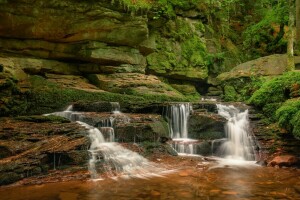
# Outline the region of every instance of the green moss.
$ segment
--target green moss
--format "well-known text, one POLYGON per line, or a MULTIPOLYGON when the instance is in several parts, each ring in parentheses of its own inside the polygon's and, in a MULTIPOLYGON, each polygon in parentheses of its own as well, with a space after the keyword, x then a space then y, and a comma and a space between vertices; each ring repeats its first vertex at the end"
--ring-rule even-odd
POLYGON ((226 85, 224 88, 224 94, 223 99, 226 101, 236 101, 238 97, 238 95, 234 87, 229 85, 226 85))
POLYGON ((300 84, 300 72, 288 72, 281 76, 279 76, 270 80, 265 82, 260 89, 256 91, 250 99, 250 103, 255 105, 259 107, 262 107, 267 104, 272 103, 276 103, 283 102, 288 99, 290 98, 292 89, 294 84, 300 84))
POLYGON ((127 94, 118 94, 106 92, 91 92, 80 90, 60 87, 56 84, 50 82, 43 78, 39 76, 31 76, 32 89, 33 88, 28 98, 28 107, 27 114, 31 115, 36 114, 50 113, 59 110, 61 110, 73 102, 80 101, 78 100, 85 101, 93 102, 100 101, 107 101, 112 102, 117 101, 121 103, 119 104, 124 104, 128 105, 132 102, 152 102, 175 101, 182 101, 187 100, 184 98, 172 97, 161 94, 144 94, 138 93, 134 90, 124 90, 127 94))
POLYGON ((275 122, 277 118, 276 119, 276 114, 275 114, 277 109, 283 104, 281 103, 269 103, 271 104, 266 104, 263 108, 262 110, 264 114, 265 118, 266 116, 268 120, 270 122, 275 122))
POLYGON ((300 137, 299 131, 300 119, 300 99, 293 99, 286 101, 276 112, 276 116, 278 120, 279 125, 284 128, 285 128, 294 134, 296 137, 300 137))
POLYGON ((194 80, 207 78, 208 74, 208 60, 207 58, 208 54, 204 40, 199 35, 203 30, 203 25, 201 22, 197 23, 193 23, 178 16, 175 20, 169 20, 165 25, 160 31, 156 38, 157 48, 157 52, 151 54, 147 57, 148 67, 149 72, 168 77, 172 77, 176 79, 192 79, 194 80))
POLYGON ((43 116, 37 115, 39 116, 21 116, 14 118, 21 121, 26 121, 40 123, 44 122, 61 123, 67 123, 71 122, 67 119, 63 117, 51 115, 47 116, 43 116))
POLYGON ((299 139, 300 139, 300 111, 299 111, 295 114, 294 115, 291 121, 290 122, 293 128, 292 133, 293 131, 294 136, 299 139))

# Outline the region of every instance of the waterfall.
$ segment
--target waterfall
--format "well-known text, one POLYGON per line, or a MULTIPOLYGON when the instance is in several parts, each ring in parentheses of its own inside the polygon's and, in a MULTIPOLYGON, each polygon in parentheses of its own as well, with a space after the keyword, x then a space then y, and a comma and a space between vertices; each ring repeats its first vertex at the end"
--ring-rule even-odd
POLYGON ((93 126, 91 126, 79 120, 84 117, 84 113, 74 112, 73 113, 71 105, 65 111, 52 113, 45 115, 54 115, 63 117, 67 118, 72 121, 75 121, 86 128, 88 132, 91 143, 89 150, 90 160, 89 158, 88 166, 92 179, 101 179, 98 173, 105 173, 111 176, 114 176, 118 175, 124 178, 136 177, 139 178, 145 178, 153 176, 160 176, 165 173, 170 173, 159 167, 154 163, 148 161, 148 160, 137 153, 129 150, 125 148, 119 144, 115 142, 115 136, 113 126, 113 121, 109 120, 107 122, 103 123, 103 127, 100 126, 99 129, 93 126))
POLYGON ((251 136, 249 127, 248 110, 241 112, 233 106, 228 106, 217 104, 218 114, 222 116, 228 120, 225 126, 226 139, 221 145, 218 150, 218 154, 227 158, 242 160, 255 160, 254 141, 251 136))
POLYGON ((188 138, 188 127, 187 129, 188 118, 191 112, 192 112, 192 108, 190 104, 188 103, 182 103, 180 104, 176 104, 167 106, 166 109, 165 117, 167 118, 169 125, 170 137, 178 139, 179 138, 183 139, 184 138, 188 138))
POLYGON ((187 154, 195 154, 195 144, 198 140, 189 139, 188 136, 188 119, 192 111, 192 107, 190 103, 181 103, 179 104, 175 104, 169 105, 165 108, 164 113, 164 115, 168 122, 169 128, 169 132, 170 136, 173 140, 173 147, 178 153, 187 154))
POLYGON ((120 106, 119 102, 110 102, 110 103, 112 107, 112 113, 117 114, 121 113, 120 108, 120 106))

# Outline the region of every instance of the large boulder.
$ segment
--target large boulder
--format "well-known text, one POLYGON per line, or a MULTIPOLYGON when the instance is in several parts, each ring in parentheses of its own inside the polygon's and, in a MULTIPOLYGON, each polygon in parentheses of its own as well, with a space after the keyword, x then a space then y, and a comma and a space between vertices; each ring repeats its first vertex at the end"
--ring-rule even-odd
POLYGON ((223 138, 225 137, 225 132, 224 128, 226 121, 227 120, 217 114, 213 113, 197 112, 193 113, 189 118, 188 129, 189 133, 189 137, 195 139, 200 139, 211 140, 223 138))
POLYGON ((217 78, 220 81, 227 81, 231 79, 245 78, 246 77, 248 78, 260 76, 274 76, 282 74, 287 70, 287 56, 283 54, 274 54, 276 55, 272 55, 264 57, 263 57, 250 61, 241 64, 233 68, 231 71, 220 74, 217 78))
POLYGON ((149 96, 151 95, 156 96, 163 96, 175 98, 184 98, 184 96, 170 86, 164 83, 155 76, 151 75, 147 75, 136 73, 119 73, 117 74, 111 74, 107 75, 103 74, 95 74, 88 77, 90 81, 94 83, 98 87, 103 90, 116 93, 136 95, 149 96))
POLYGON ((289 167, 295 165, 299 162, 299 159, 296 157, 292 155, 280 155, 282 156, 277 156, 271 160, 268 164, 268 166, 277 166, 282 167, 284 166, 289 167))

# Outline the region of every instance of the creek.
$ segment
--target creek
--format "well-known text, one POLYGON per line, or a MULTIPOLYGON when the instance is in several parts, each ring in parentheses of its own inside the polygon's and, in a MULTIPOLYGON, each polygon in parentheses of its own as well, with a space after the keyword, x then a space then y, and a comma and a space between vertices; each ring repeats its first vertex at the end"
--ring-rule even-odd
POLYGON ((78 123, 87 129, 91 144, 88 150, 90 157, 88 164, 91 180, 38 184, 40 185, 7 187, 0 188, 1 200, 25 199, 36 200, 59 199, 63 200, 118 199, 267 199, 299 199, 300 189, 300 170, 291 168, 282 169, 259 166, 255 163, 259 156, 255 139, 251 133, 248 117, 248 110, 241 111, 233 106, 228 106, 217 104, 217 113, 228 121, 224 126, 225 138, 210 141, 211 155, 207 157, 200 156, 197 151, 200 141, 194 138, 189 138, 188 128, 188 120, 193 111, 192 107, 189 103, 173 104, 166 106, 163 113, 169 124, 169 135, 173 140, 172 145, 180 155, 175 158, 154 158, 150 161, 137 153, 124 147, 115 140, 114 123, 117 118, 125 123, 130 123, 130 119, 127 115, 120 112, 120 107, 118 103, 112 103, 112 115, 106 120, 100 121, 95 128, 87 123, 84 112, 72 111, 72 106, 62 112, 50 113, 53 115, 62 116, 78 123))

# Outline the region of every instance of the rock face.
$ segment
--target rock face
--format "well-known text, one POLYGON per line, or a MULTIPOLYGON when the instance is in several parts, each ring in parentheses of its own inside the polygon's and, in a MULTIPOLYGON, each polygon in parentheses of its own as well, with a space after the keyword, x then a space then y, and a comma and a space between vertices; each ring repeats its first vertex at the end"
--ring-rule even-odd
POLYGON ((286 71, 287 69, 286 67, 287 59, 286 55, 279 54, 275 54, 275 55, 268 56, 256 59, 239 65, 232 69, 231 71, 223 73, 216 78, 220 81, 227 81, 231 79, 235 79, 239 78, 248 77, 248 78, 262 76, 272 76, 279 75, 286 71))
POLYGON ((154 31, 153 35, 155 36, 157 50, 153 53, 147 56, 148 68, 148 72, 174 79, 193 81, 204 81, 208 76, 208 70, 206 61, 207 53, 204 36, 204 25, 198 20, 193 20, 188 18, 178 17, 173 21, 170 20, 166 23, 159 24, 151 21, 154 31))
POLYGON ((25 117, 17 119, 7 119, 5 118, 0 120, 0 149, 3 150, 0 159, 0 185, 10 184, 26 177, 47 173, 48 170, 57 168, 57 169, 72 165, 85 168, 86 161, 88 160, 88 155, 86 149, 89 144, 85 129, 76 123, 71 123, 67 120, 57 117, 48 117, 39 116, 35 117, 25 117))
POLYGON ((189 137, 195 139, 210 140, 223 138, 225 137, 225 133, 224 126, 226 122, 226 120, 222 117, 217 114, 211 113, 206 113, 196 112, 190 116, 189 121, 188 127, 189 133, 189 137))

